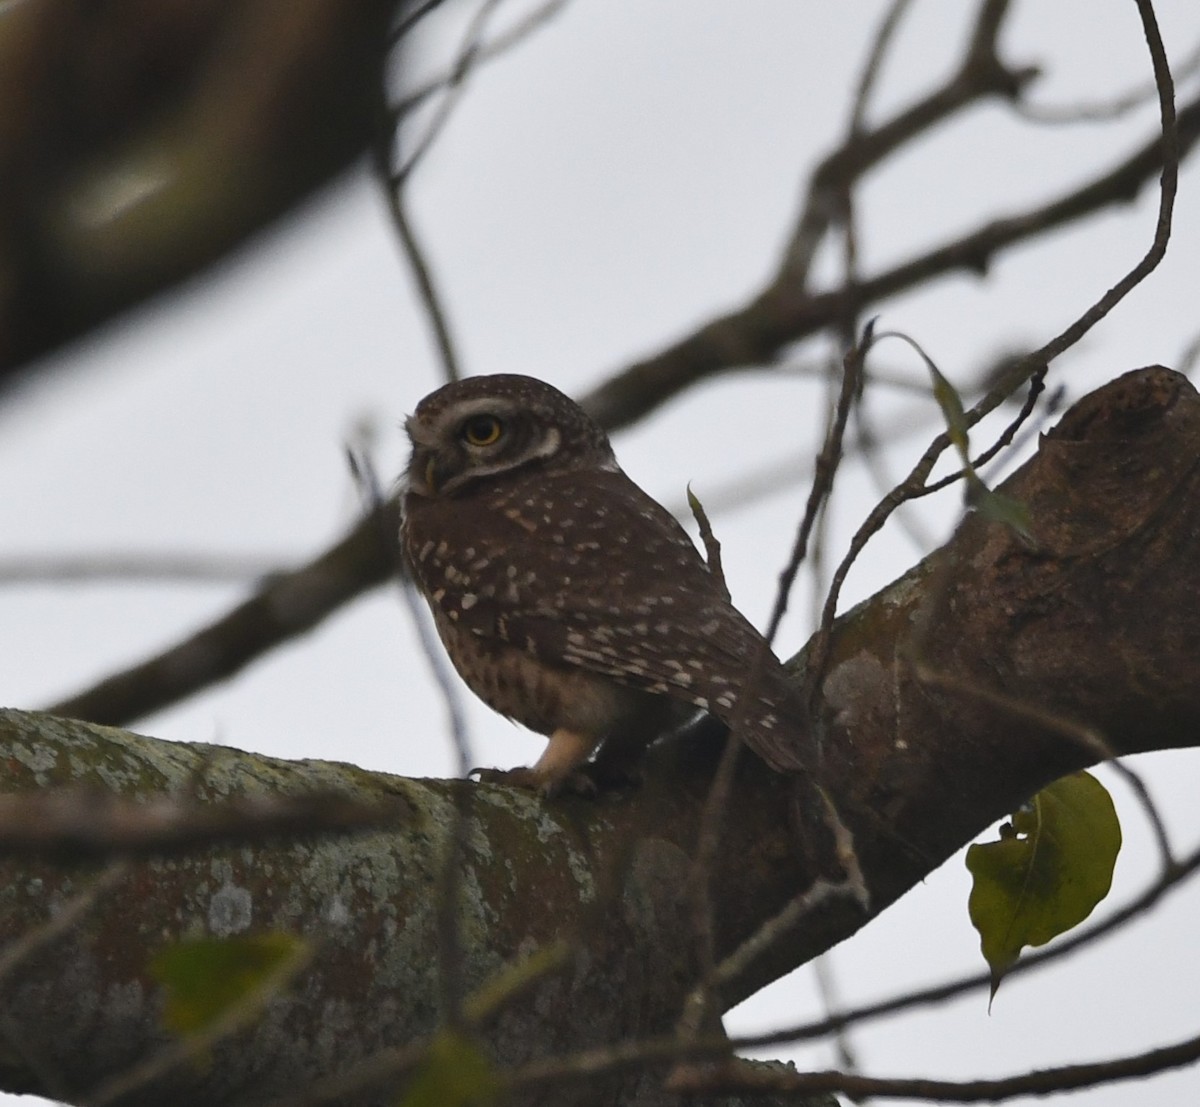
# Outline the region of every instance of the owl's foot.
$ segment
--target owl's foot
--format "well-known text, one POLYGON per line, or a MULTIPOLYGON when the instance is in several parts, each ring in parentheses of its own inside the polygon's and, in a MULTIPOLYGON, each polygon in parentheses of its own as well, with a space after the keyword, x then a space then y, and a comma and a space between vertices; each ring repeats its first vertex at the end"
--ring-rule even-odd
POLYGON ((546 749, 534 766, 508 770, 482 769, 472 771, 482 782, 507 784, 534 791, 546 797, 570 794, 593 798, 606 791, 635 782, 634 758, 628 756, 632 749, 604 744, 600 749, 595 761, 588 761, 589 756, 598 744, 596 740, 566 728, 559 728, 551 734, 546 749))
POLYGON ((557 777, 551 777, 533 767, 519 767, 507 770, 491 768, 477 768, 472 770, 470 775, 479 779, 481 783, 501 784, 535 792, 546 798, 569 794, 591 798, 596 796, 600 790, 595 779, 587 770, 590 766, 585 765, 557 777))

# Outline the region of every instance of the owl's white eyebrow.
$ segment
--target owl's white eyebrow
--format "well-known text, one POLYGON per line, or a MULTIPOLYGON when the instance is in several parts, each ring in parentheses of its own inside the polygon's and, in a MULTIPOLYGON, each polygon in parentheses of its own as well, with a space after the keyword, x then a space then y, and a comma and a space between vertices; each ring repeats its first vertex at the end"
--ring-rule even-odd
POLYGON ((414 443, 427 446, 436 445, 436 433, 415 415, 410 415, 405 419, 404 426, 407 434, 414 443))
POLYGON ((543 441, 535 450, 531 451, 531 456, 540 458, 552 456, 558 449, 561 443, 561 435, 557 428, 549 427, 543 441))
POLYGON ((512 405, 495 397, 481 396, 472 400, 462 401, 455 405, 444 410, 439 421, 444 421, 447 416, 452 416, 455 423, 464 419, 479 413, 497 414, 507 416, 512 412, 512 405))

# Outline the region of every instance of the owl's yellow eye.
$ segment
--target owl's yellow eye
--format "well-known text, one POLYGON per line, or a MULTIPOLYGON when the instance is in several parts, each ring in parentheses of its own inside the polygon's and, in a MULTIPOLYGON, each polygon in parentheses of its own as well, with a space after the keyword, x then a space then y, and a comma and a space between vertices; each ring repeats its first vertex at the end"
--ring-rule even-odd
POLYGON ((503 431, 503 422, 497 417, 490 414, 481 414, 469 418, 463 425, 460 432, 461 437, 467 444, 477 447, 484 447, 493 444, 500 438, 503 431))

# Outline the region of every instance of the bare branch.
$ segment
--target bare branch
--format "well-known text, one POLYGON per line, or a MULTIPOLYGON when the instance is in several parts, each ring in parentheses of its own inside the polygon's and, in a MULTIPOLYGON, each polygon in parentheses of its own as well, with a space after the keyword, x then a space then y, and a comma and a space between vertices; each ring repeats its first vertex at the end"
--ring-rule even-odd
MULTIPOLYGON (((363 591, 383 582, 392 571, 392 560, 380 542, 381 522, 370 517, 353 528, 343 539, 307 564, 270 581, 262 590, 205 628, 158 655, 106 679, 80 693, 60 701, 47 709, 56 714, 114 724, 130 721, 175 702, 234 673, 271 648, 309 629, 363 591)), ((392 500, 381 510, 392 517, 387 527, 398 527, 398 509, 392 500)))
POLYGON ((297 835, 341 833, 392 825, 406 814, 402 803, 366 804, 346 796, 326 793, 303 796, 253 795, 221 803, 166 795, 132 801, 95 789, 66 789, 0 796, 0 856, 47 856, 59 862, 77 863, 98 858, 160 856, 201 849, 223 843, 243 843, 297 835))
POLYGON ((1036 76, 1036 69, 1010 70, 997 58, 996 37, 1009 5, 1008 0, 983 0, 965 57, 957 73, 942 86, 886 122, 870 130, 856 129, 880 59, 888 44, 904 9, 890 11, 881 25, 861 77, 846 141, 822 160, 812 174, 805 203, 773 281, 774 288, 798 293, 806 287, 816 248, 841 209, 842 199, 857 181, 894 152, 958 112, 989 96, 1017 97, 1024 86, 1036 76))
MULTIPOLYGON (((1050 125, 1064 125, 1115 121, 1154 100, 1158 94, 1156 82, 1152 81, 1129 89, 1101 101, 1071 105, 1036 104, 1025 97, 1014 104, 1014 111, 1031 122, 1050 125)), ((1176 84, 1181 83, 1200 71, 1200 44, 1197 44, 1171 67, 1176 84)))
POLYGON ((838 1072, 797 1072, 782 1066, 749 1066, 733 1064, 714 1069, 680 1070, 669 1087, 684 1096, 702 1093, 781 1093, 798 1097, 833 1092, 853 1097, 905 1098, 957 1103, 998 1102, 1022 1096, 1043 1095, 1091 1087, 1152 1075, 1200 1061, 1200 1034, 1174 1044, 1120 1058, 1028 1072, 1007 1077, 960 1082, 918 1078, 878 1078, 838 1072))
POLYGON ((835 475, 843 454, 843 439, 852 404, 860 392, 864 357, 871 340, 868 333, 861 345, 850 349, 843 360, 843 374, 836 409, 827 429, 826 437, 814 464, 813 482, 788 562, 780 576, 776 599, 765 636, 769 644, 773 641, 786 610, 791 587, 807 549, 808 540, 817 519, 821 506, 831 494, 835 475))
POLYGON ((389 209, 434 337, 436 349, 446 382, 461 379, 462 369, 446 309, 434 279, 431 267, 409 216, 402 184, 386 186, 389 209))
MULTIPOLYGON (((764 364, 774 358, 782 348, 836 323, 850 304, 861 310, 932 279, 959 270, 984 274, 998 252, 1106 208, 1133 200, 1142 186, 1164 167, 1161 134, 1106 171, 1048 203, 995 219, 945 244, 915 256, 850 288, 810 294, 769 286, 747 304, 717 318, 658 353, 619 372, 580 401, 610 431, 634 423, 677 394, 714 375, 764 364)), ((1200 138, 1200 100, 1194 100, 1178 111, 1177 130, 1180 154, 1191 152, 1200 138)))
POLYGON ((191 583, 232 584, 263 583, 283 572, 283 566, 295 560, 289 557, 267 558, 257 556, 211 553, 99 552, 75 555, 53 553, 12 556, 0 559, 0 586, 75 583, 96 584, 118 582, 137 585, 144 584, 191 583))
MULTIPOLYGON (((972 426, 1006 400, 1026 380, 1032 381, 1030 404, 1047 365, 1080 340, 1157 267, 1166 252, 1177 185, 1181 143, 1173 96, 1173 86, 1153 8, 1149 0, 1137 0, 1159 94, 1162 133, 1160 139, 1141 154, 1162 159, 1159 208, 1153 240, 1142 258, 1064 330, 1016 364, 1006 376, 965 414, 966 427, 972 426)), ((814 642, 809 678, 815 687, 822 680, 830 636, 842 585, 865 545, 900 504, 927 491, 926 481, 936 461, 950 444, 950 435, 944 431, 931 444, 906 479, 878 503, 853 537, 848 552, 833 574, 819 632, 814 642)), ((1195 116, 1188 121, 1200 138, 1200 100, 1190 106, 1195 116)), ((1064 200, 1042 210, 1063 210, 1064 200)), ((1139 159, 1126 162, 1121 177, 1139 159)))
MULTIPOLYGON (((485 42, 476 35, 470 57, 471 64, 477 66, 494 59, 514 48, 530 35, 540 29, 565 8, 568 0, 546 0, 543 4, 485 42)), ((411 89, 391 107, 391 113, 397 122, 437 93, 447 90, 461 80, 461 51, 460 61, 447 70, 411 89)), ((444 0, 433 0, 432 6, 440 5, 444 0)))
MULTIPOLYGON (((972 991, 986 991, 993 983, 989 970, 927 987, 909 990, 900 995, 846 1010, 817 1021, 781 1027, 767 1033, 731 1038, 733 1048, 746 1049, 819 1039, 839 1030, 923 1007, 938 1005, 972 991)), ((1035 971, 1086 948, 1144 916, 1170 892, 1180 887, 1200 872, 1200 850, 1195 850, 1176 865, 1174 869, 1151 882, 1143 892, 1103 919, 1057 940, 1052 946, 1026 954, 1012 966, 1007 975, 1009 980, 1026 973, 1035 971)))

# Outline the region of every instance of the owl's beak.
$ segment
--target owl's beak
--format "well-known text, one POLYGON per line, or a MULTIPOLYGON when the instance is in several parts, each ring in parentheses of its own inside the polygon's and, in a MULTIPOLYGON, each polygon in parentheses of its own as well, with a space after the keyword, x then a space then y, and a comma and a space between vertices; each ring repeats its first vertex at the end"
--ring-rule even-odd
POLYGON ((439 475, 436 452, 424 449, 419 446, 415 446, 407 468, 408 489, 420 495, 429 496, 435 495, 438 491, 439 475))
POLYGON ((447 482, 453 475, 453 470, 437 450, 415 445, 407 471, 410 490, 420 495, 432 497, 441 494, 447 482))
POLYGON ((430 430, 422 420, 414 415, 405 419, 405 428, 413 447, 413 451, 409 466, 410 485, 423 494, 432 495, 437 493, 439 481, 436 444, 430 430))

